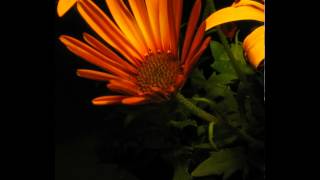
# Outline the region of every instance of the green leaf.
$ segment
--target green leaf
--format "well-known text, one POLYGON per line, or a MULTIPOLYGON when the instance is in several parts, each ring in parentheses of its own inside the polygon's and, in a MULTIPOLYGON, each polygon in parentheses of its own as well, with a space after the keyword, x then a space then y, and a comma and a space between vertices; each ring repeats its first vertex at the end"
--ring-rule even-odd
POLYGON ((235 172, 244 168, 246 164, 245 159, 242 148, 236 147, 238 148, 233 148, 222 150, 217 152, 213 152, 210 157, 197 166, 193 172, 190 174, 194 177, 198 177, 214 175, 223 175, 223 179, 227 179, 228 178, 235 172))
POLYGON ((229 128, 225 125, 221 124, 217 124, 214 128, 215 142, 219 147, 222 147, 229 146, 237 140, 238 138, 237 134, 233 133, 235 132, 229 128))
POLYGON ((210 143, 215 150, 219 149, 218 148, 214 141, 214 124, 215 126, 214 122, 212 122, 209 124, 208 131, 208 139, 210 143))
POLYGON ((197 129, 197 135, 200 136, 201 136, 206 133, 206 126, 202 125, 200 126, 198 126, 197 129))
POLYGON ((230 62, 230 60, 222 44, 216 41, 212 41, 210 44, 211 51, 212 55, 214 58, 214 62, 211 66, 212 68, 221 73, 227 74, 231 74, 237 77, 236 74, 236 73, 230 62))
POLYGON ((219 74, 213 73, 208 80, 209 82, 210 83, 215 84, 228 85, 232 83, 234 83, 232 82, 238 78, 235 75, 231 74, 219 74))
MULTIPOLYGON (((214 62, 211 66, 212 68, 221 73, 235 75, 233 76, 237 77, 237 75, 224 48, 222 44, 218 42, 214 41, 210 43, 210 46, 212 55, 213 55, 215 61, 214 62)), ((236 41, 236 43, 232 43, 230 46, 231 51, 233 54, 236 60, 237 65, 242 72, 243 72, 247 75, 251 75, 254 74, 254 70, 251 67, 246 61, 243 50, 242 43, 236 41)))
POLYGON ((231 91, 229 87, 226 85, 232 84, 235 79, 236 81, 236 77, 232 75, 228 74, 221 74, 217 75, 216 73, 213 73, 208 80, 207 84, 205 84, 205 90, 207 91, 208 97, 213 98, 222 96, 223 97, 226 95, 227 91, 231 91))
POLYGON ((212 145, 209 143, 200 143, 202 144, 197 144, 193 145, 194 148, 203 149, 212 149, 212 145))
POLYGON ((188 171, 188 167, 187 163, 179 163, 179 164, 175 166, 174 171, 174 173, 173 180, 192 180, 192 177, 188 171))
POLYGON ((200 69, 196 68, 195 68, 192 73, 190 77, 192 85, 198 89, 203 87, 206 83, 207 82, 206 78, 205 78, 203 73, 200 69))
POLYGON ((169 125, 176 128, 181 129, 182 129, 188 126, 192 126, 197 127, 197 122, 194 120, 187 119, 185 120, 179 121, 175 121, 173 120, 169 121, 169 125))
POLYGON ((230 48, 236 60, 240 62, 242 64, 246 64, 246 60, 245 59, 243 50, 242 45, 242 43, 234 43, 230 45, 230 48))

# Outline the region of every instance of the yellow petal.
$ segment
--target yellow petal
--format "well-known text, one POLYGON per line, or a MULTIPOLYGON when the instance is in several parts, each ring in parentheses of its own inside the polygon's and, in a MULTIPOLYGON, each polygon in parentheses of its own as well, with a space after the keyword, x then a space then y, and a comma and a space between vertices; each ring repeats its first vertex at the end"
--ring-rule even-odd
POLYGON ((128 1, 129 3, 131 8, 137 22, 149 48, 155 53, 156 53, 156 47, 154 37, 149 19, 148 13, 145 1, 137 0, 130 0, 128 1))
POLYGON ((169 25, 168 8, 168 0, 163 0, 159 1, 159 9, 160 7, 159 15, 160 29, 162 45, 164 51, 165 51, 169 50, 171 42, 172 37, 170 37, 169 27, 170 23, 169 25))
POLYGON ((114 20, 121 30, 126 36, 127 38, 131 43, 131 44, 135 46, 142 55, 146 55, 148 52, 148 48, 145 41, 141 31, 140 30, 134 17, 127 7, 123 1, 124 0, 106 0, 107 5, 112 15, 114 20))
POLYGON ((248 59, 250 64, 252 65, 257 69, 260 67, 265 57, 265 51, 264 30, 264 26, 261 26, 257 28, 246 37, 243 43, 243 47, 246 55, 248 59))
POLYGON ((132 61, 141 60, 143 59, 143 57, 134 46, 134 45, 129 42, 125 36, 120 30, 103 11, 96 4, 91 1, 87 0, 82 0, 77 3, 77 8, 80 14, 92 29, 103 39, 109 44, 113 47, 127 59, 132 61))
POLYGON ((60 0, 58 1, 57 12, 59 17, 61 17, 72 7, 76 4, 77 0, 60 0))
POLYGON ((157 51, 160 50, 162 50, 161 39, 160 29, 159 16, 159 1, 161 0, 145 0, 147 9, 148 11, 149 18, 151 25, 152 30, 154 34, 154 36, 156 43, 157 51))
POLYGON ((230 7, 224 8, 213 13, 205 20, 206 24, 206 31, 212 28, 225 23, 242 20, 252 20, 264 22, 264 13, 262 10, 250 5, 248 6, 230 7))

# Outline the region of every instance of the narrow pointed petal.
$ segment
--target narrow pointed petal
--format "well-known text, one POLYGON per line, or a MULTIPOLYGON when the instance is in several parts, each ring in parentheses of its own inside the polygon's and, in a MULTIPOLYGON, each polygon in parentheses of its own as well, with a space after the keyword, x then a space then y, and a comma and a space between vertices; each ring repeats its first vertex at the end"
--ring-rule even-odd
POLYGON ((125 69, 132 73, 136 74, 137 72, 136 68, 131 65, 121 58, 115 53, 95 38, 92 36, 86 33, 83 33, 83 37, 85 41, 101 53, 107 57, 117 62, 122 65, 123 65, 124 69, 125 69))
POLYGON ((250 64, 252 65, 257 69, 260 67, 265 57, 265 43, 264 26, 261 26, 257 28, 246 37, 243 43, 243 47, 246 55, 248 59, 250 64))
POLYGON ((106 2, 115 22, 116 22, 119 27, 126 36, 127 38, 131 43, 131 44, 135 45, 140 53, 140 54, 144 55, 148 53, 148 48, 146 44, 143 36, 138 26, 134 17, 128 9, 124 3, 123 0, 106 0, 106 2))
POLYGON ((185 38, 183 45, 182 52, 181 60, 185 60, 186 56, 189 51, 191 43, 196 27, 196 25, 198 21, 200 15, 201 7, 201 0, 196 0, 195 4, 192 9, 187 26, 187 28, 185 38))
POLYGON ((209 44, 211 39, 211 37, 207 37, 203 42, 200 47, 196 54, 190 59, 189 60, 185 62, 184 69, 185 74, 188 75, 194 65, 199 59, 202 54, 205 50, 209 44))
POLYGON ((212 28, 225 23, 242 20, 253 20, 257 21, 264 22, 264 11, 253 6, 240 6, 238 7, 230 7, 224 8, 213 13, 205 20, 206 24, 206 31, 212 28))
POLYGON ((188 61, 188 59, 190 59, 197 53, 199 49, 202 44, 202 41, 205 34, 205 27, 206 27, 205 23, 202 23, 198 29, 191 44, 191 47, 187 54, 186 59, 182 59, 182 63, 186 61, 188 61))
POLYGON ((129 105, 137 105, 142 104, 148 101, 149 100, 145 97, 130 97, 126 98, 122 100, 122 104, 129 105))
POLYGON ((176 35, 174 36, 176 36, 176 40, 177 42, 179 41, 180 33, 180 28, 182 16, 183 6, 183 0, 173 0, 171 1, 173 5, 172 4, 172 8, 174 13, 173 19, 174 17, 176 35))
POLYGON ((149 20, 151 24, 152 29, 155 38, 157 51, 162 49, 161 35, 160 30, 159 13, 159 1, 161 0, 145 0, 147 9, 148 10, 149 20))
POLYGON ((77 0, 60 0, 58 1, 57 12, 58 16, 61 17, 68 11, 76 4, 77 0))
POLYGON ((91 1, 86 0, 82 0, 77 3, 77 8, 80 14, 92 29, 109 44, 113 47, 119 52, 124 55, 126 59, 130 60, 132 63, 136 63, 136 60, 141 60, 143 59, 143 55, 139 53, 137 49, 135 48, 133 44, 130 43, 124 35, 118 28, 102 10, 95 4, 91 1))
POLYGON ((174 7, 178 4, 175 3, 175 1, 170 1, 170 0, 167 2, 168 10, 168 20, 169 26, 168 24, 169 32, 171 40, 170 48, 172 52, 174 55, 178 55, 178 36, 176 29, 176 22, 175 22, 177 18, 179 18, 179 12, 176 12, 179 7, 174 7), (178 17, 176 17, 177 15, 178 17))
POLYGON ((77 75, 80 77, 89 79, 93 80, 104 81, 108 81, 118 79, 120 78, 118 77, 108 73, 98 71, 87 69, 78 69, 77 71, 77 75))
POLYGON ((127 98, 127 96, 115 95, 112 95, 108 96, 101 96, 94 99, 92 101, 93 104, 99 106, 106 105, 110 105, 121 104, 121 101, 125 98, 127 98))
POLYGON ((129 3, 136 20, 138 25, 139 26, 144 38, 145 38, 147 44, 150 49, 155 53, 157 52, 155 39, 153 34, 151 25, 145 1, 137 0, 129 0, 129 3))
POLYGON ((107 84, 107 87, 111 90, 117 92, 126 94, 131 95, 137 95, 141 93, 141 92, 138 87, 134 84, 130 82, 126 81, 123 81, 111 80, 109 84, 107 84))
POLYGON ((108 71, 112 72, 112 73, 124 78, 129 79, 131 76, 127 73, 122 70, 120 65, 113 61, 109 59, 94 49, 82 42, 72 37, 64 35, 63 35, 58 39, 64 44, 65 44, 70 51, 84 59, 91 63, 108 71))
POLYGON ((169 25, 168 8, 168 0, 160 0, 159 3, 159 7, 160 9, 159 14, 160 30, 162 46, 163 50, 165 51, 169 50, 172 43, 172 41, 171 43, 172 38, 170 35, 169 29, 170 23, 169 25))

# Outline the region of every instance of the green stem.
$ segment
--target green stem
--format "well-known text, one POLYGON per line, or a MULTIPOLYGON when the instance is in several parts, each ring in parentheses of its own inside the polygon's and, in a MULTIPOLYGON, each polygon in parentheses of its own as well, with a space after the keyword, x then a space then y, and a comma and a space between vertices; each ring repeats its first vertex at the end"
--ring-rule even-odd
POLYGON ((190 101, 183 96, 183 95, 178 92, 176 95, 176 97, 177 101, 183 105, 188 109, 195 115, 199 117, 204 120, 208 121, 209 122, 214 122, 216 123, 220 120, 214 116, 210 114, 198 107, 190 101))
POLYGON ((228 126, 235 130, 236 134, 237 133, 244 139, 252 144, 257 145, 255 146, 263 147, 263 143, 254 139, 254 138, 249 135, 243 130, 241 130, 226 121, 222 121, 218 119, 218 118, 211 114, 198 107, 189 100, 182 95, 182 94, 178 92, 176 95, 176 100, 180 103, 186 108, 192 112, 190 113, 192 113, 198 117, 210 123, 213 122, 216 124, 217 123, 224 123, 228 126))
MULTIPOLYGON (((228 41, 226 37, 222 31, 220 26, 218 26, 217 29, 218 35, 225 49, 227 54, 230 59, 231 64, 238 76, 241 81, 246 82, 246 77, 245 75, 238 66, 237 63, 237 61, 232 52, 229 45, 228 41)), ((215 5, 213 0, 208 0, 206 1, 207 5, 206 7, 210 10, 208 11, 215 12, 216 10, 215 5)))

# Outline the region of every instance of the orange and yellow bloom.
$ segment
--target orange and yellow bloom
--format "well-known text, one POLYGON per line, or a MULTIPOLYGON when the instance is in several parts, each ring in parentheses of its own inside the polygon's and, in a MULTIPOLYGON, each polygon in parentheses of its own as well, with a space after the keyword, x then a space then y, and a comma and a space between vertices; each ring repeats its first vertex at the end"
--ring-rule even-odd
MULTIPOLYGON (((238 21, 243 20, 253 20, 261 22, 265 22, 264 9, 264 1, 260 1, 261 3, 251 0, 237 0, 229 7, 224 8, 217 11, 210 15, 206 20, 206 31, 212 28, 225 23, 238 21)), ((265 50, 264 25, 262 25, 249 34, 245 39, 243 43, 243 47, 248 60, 251 65, 258 69, 258 68, 262 66, 263 61, 265 57, 265 50)))
POLYGON ((181 23, 183 0, 128 0, 128 5, 122 0, 105 0, 110 11, 112 18, 107 15, 91 0, 60 0, 58 4, 58 14, 61 18, 73 5, 76 5, 78 11, 82 17, 87 23, 104 42, 87 33, 83 33, 84 42, 67 35, 61 35, 59 39, 71 52, 104 70, 104 72, 100 71, 85 69, 79 69, 76 74, 80 77, 107 82, 107 88, 118 94, 98 97, 92 100, 94 105, 128 104, 129 105, 140 104, 150 102, 162 102, 167 100, 179 90, 185 82, 192 68, 208 45, 210 41, 210 37, 205 37, 205 30, 206 26, 204 22, 197 29, 197 25, 201 9, 201 0, 196 0, 191 12, 187 26, 185 38, 180 51, 179 48, 180 26, 181 23))

